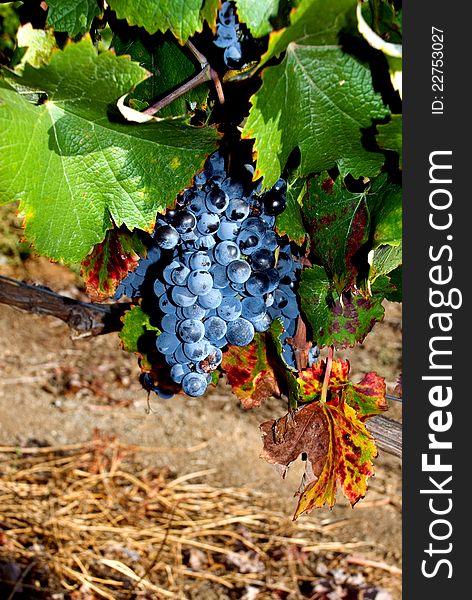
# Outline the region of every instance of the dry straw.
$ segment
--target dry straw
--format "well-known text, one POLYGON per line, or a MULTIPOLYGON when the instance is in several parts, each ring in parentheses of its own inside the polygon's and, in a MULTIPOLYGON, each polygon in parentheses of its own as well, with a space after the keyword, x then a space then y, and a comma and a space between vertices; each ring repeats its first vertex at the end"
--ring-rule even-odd
POLYGON ((294 523, 285 515, 267 510, 263 495, 243 488, 216 488, 204 482, 209 471, 197 472, 176 478, 167 468, 155 468, 138 459, 138 454, 156 452, 162 449, 125 446, 113 438, 98 435, 89 443, 43 448, 0 447, 0 559, 4 567, 13 563, 21 567, 21 575, 5 597, 105 599, 216 598, 256 598, 301 597, 300 584, 318 579, 313 570, 318 553, 350 553, 363 544, 341 544, 332 539, 336 527, 323 527, 310 518, 294 523))

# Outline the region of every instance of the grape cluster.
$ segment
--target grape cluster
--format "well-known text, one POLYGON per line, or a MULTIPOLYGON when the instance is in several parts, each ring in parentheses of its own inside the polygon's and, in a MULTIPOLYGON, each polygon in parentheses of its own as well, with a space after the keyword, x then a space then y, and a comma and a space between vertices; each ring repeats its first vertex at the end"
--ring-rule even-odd
POLYGON ((256 332, 265 332, 275 319, 281 319, 284 329, 281 338, 284 358, 288 365, 295 366, 293 349, 289 342, 295 331, 299 312, 295 289, 300 262, 292 254, 290 244, 284 243, 274 230, 275 217, 285 209, 286 183, 281 179, 264 195, 253 184, 248 191, 242 183, 229 177, 225 170, 223 157, 216 152, 208 160, 202 173, 196 176, 194 185, 178 198, 176 207, 159 216, 153 235, 153 242, 146 259, 141 260, 136 270, 122 282, 117 292, 117 297, 123 294, 133 297, 142 295, 143 283, 150 266, 157 263, 157 269, 152 273, 153 301, 161 333, 157 338, 156 347, 170 367, 171 378, 190 396, 202 396, 211 380, 212 373, 221 364, 225 345, 247 346, 253 339, 256 332))
POLYGON ((225 49, 223 58, 226 66, 231 69, 236 69, 241 66, 243 55, 241 45, 241 38, 242 34, 238 22, 234 4, 231 2, 224 2, 218 14, 217 35, 214 43, 217 47, 225 49))

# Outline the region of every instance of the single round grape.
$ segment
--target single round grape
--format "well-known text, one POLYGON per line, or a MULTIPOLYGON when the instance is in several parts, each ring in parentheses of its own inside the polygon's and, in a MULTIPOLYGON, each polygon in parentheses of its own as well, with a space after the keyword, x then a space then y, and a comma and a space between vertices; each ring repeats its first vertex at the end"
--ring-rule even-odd
POLYGON ((222 289, 228 286, 229 282, 226 271, 226 267, 219 264, 212 265, 211 271, 210 271, 213 277, 213 287, 218 289, 222 289))
POLYGON ((208 293, 212 290, 213 282, 212 275, 208 271, 204 270, 197 270, 191 272, 187 280, 187 286, 189 291, 193 294, 200 296, 202 296, 208 293))
POLYGON ((188 288, 183 286, 176 286, 172 288, 171 294, 173 302, 178 306, 183 307, 189 306, 196 302, 197 298, 197 295, 190 292, 188 288))
POLYGON ((249 279, 246 282, 246 290, 250 295, 255 296, 260 296, 268 292, 270 288, 270 281, 268 276, 263 272, 259 272, 251 275, 249 279))
POLYGON ((221 265, 225 266, 232 262, 240 257, 240 252, 239 248, 235 242, 229 241, 223 241, 215 246, 214 253, 215 260, 221 265))
POLYGON ((287 189, 287 184, 285 180, 281 178, 279 178, 276 182, 271 189, 275 192, 283 194, 286 193, 287 189))
POLYGON ((242 301, 242 309, 241 316, 252 322, 256 321, 263 317, 266 313, 266 308, 265 303, 262 297, 245 297, 242 301))
POLYGON ((242 56, 241 46, 238 41, 225 49, 224 54, 224 61, 227 67, 231 69, 236 69, 241 66, 242 56))
POLYGON ((161 322, 161 329, 166 332, 170 333, 175 334, 178 320, 175 313, 167 313, 162 316, 161 322))
POLYGON ((275 264, 275 257, 273 252, 265 248, 261 248, 251 253, 251 266, 254 271, 264 271, 270 268, 273 268, 275 264))
POLYGON ((229 202, 229 204, 225 212, 226 217, 230 220, 236 222, 240 222, 247 218, 249 214, 250 208, 248 203, 244 199, 235 198, 229 202))
POLYGON ((246 319, 242 318, 239 318, 228 323, 226 336, 228 343, 239 346, 246 346, 253 340, 255 331, 252 323, 246 319))
POLYGON ((241 301, 237 298, 233 296, 225 296, 222 300, 221 304, 216 310, 218 316, 227 322, 232 321, 236 319, 241 315, 242 307, 241 301))
POLYGON ((261 239, 259 235, 250 230, 243 229, 238 235, 236 240, 242 252, 247 255, 251 254, 257 249, 261 246, 261 239))
POLYGON ((200 192, 190 192, 189 199, 188 210, 192 212, 194 215, 198 216, 202 214, 206 208, 204 202, 204 195, 200 192))
POLYGON ((253 323, 255 331, 260 332, 262 332, 267 331, 272 323, 272 320, 269 314, 266 313, 262 318, 254 322, 253 323))
POLYGON ((226 333, 227 327, 226 322, 221 318, 217 316, 207 318, 204 323, 205 331, 205 337, 212 343, 224 337, 226 333))
POLYGON ((177 212, 173 220, 173 224, 177 232, 181 234, 186 234, 194 230, 196 226, 196 220, 195 215, 191 212, 187 210, 182 210, 177 212))
POLYGON ((184 345, 179 343, 174 353, 174 358, 178 364, 187 364, 191 362, 191 361, 184 352, 183 346, 184 345))
POLYGON ((167 265, 166 266, 163 271, 162 275, 167 284, 172 284, 173 282, 172 278, 171 278, 173 270, 180 266, 180 263, 176 261, 173 261, 167 265))
POLYGON ((230 281, 238 284, 246 282, 250 278, 251 274, 251 267, 246 261, 238 259, 231 262, 227 267, 227 274, 230 281))
POLYGON ((171 275, 171 279, 173 284, 179 286, 184 286, 188 277, 190 273, 190 269, 184 265, 179 263, 179 266, 172 270, 171 275))
POLYGON ((176 364, 171 368, 170 373, 170 375, 172 379, 175 383, 179 384, 181 383, 184 376, 190 372, 190 368, 186 365, 182 364, 176 364))
POLYGON ((211 260, 207 252, 201 251, 197 251, 192 254, 189 261, 189 267, 193 270, 209 270, 212 264, 211 260))
POLYGON ((221 303, 222 299, 222 295, 219 289, 214 288, 207 294, 198 297, 198 303, 205 309, 216 309, 221 303))
POLYGON ((204 318, 206 314, 206 310, 196 303, 188 307, 184 307, 182 310, 183 317, 186 319, 191 319, 200 320, 204 318))
POLYGON ((194 397, 198 397, 203 395, 206 390, 208 385, 206 377, 202 373, 191 372, 186 374, 183 378, 181 383, 183 391, 188 395, 194 397))
POLYGON ((166 292, 160 296, 159 301, 159 307, 162 313, 171 313, 175 312, 175 305, 169 298, 166 292))
POLYGON ((217 232, 220 224, 220 220, 217 214, 210 213, 204 213, 200 215, 197 221, 197 229, 201 234, 205 236, 213 234, 217 232))
POLYGON ((183 349, 184 353, 191 361, 196 362, 204 359, 208 355, 209 347, 209 343, 205 338, 199 341, 194 343, 183 343, 183 349))
POLYGON ((220 187, 215 187, 208 192, 205 201, 206 206, 209 211, 213 213, 220 213, 225 211, 229 203, 229 197, 220 187))
POLYGON ((180 241, 180 237, 178 232, 170 225, 163 225, 156 230, 154 236, 155 240, 159 247, 165 250, 169 250, 175 248, 180 241))
POLYGON ((229 221, 223 218, 220 223, 219 228, 217 234, 220 240, 235 240, 238 235, 240 229, 238 224, 234 222, 229 221))
POLYGON ((156 347, 158 351, 165 355, 173 354, 177 347, 179 343, 175 335, 164 331, 159 335, 157 336, 156 341, 156 347))
POLYGON ((177 332, 180 338, 184 342, 191 343, 195 343, 200 341, 204 337, 205 333, 205 329, 204 325, 201 320, 189 319, 185 319, 184 321, 180 322, 177 328, 177 332))
POLYGON ((264 197, 264 208, 266 213, 273 216, 276 216, 280 214, 285 210, 286 206, 286 202, 285 195, 273 189, 267 192, 264 197))

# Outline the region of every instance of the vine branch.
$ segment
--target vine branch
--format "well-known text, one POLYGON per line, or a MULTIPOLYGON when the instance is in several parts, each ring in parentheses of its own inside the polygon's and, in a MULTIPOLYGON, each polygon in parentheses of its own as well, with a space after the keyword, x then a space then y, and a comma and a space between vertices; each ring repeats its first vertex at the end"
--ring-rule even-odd
POLYGON ((72 299, 57 293, 44 286, 30 284, 5 277, 0 275, 0 303, 12 306, 39 315, 48 315, 61 319, 80 336, 95 336, 121 330, 122 326, 121 318, 130 305, 129 303, 98 304, 84 302, 72 299))
POLYGON ((222 87, 217 73, 210 65, 205 56, 199 52, 197 48, 189 41, 185 44, 198 61, 202 70, 196 75, 188 81, 180 86, 175 90, 143 111, 143 114, 154 115, 168 105, 191 90, 208 81, 213 81, 220 103, 223 104, 225 99, 224 98, 222 87))

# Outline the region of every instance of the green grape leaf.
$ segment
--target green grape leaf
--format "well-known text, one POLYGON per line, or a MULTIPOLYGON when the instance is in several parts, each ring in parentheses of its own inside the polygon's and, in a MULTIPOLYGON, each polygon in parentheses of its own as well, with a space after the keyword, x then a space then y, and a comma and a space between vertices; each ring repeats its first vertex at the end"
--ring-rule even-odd
POLYGON ((373 475, 372 461, 378 454, 372 437, 362 422, 368 417, 386 410, 384 379, 371 372, 355 385, 349 379, 349 361, 333 361, 328 386, 327 402, 319 402, 327 364, 321 360, 314 367, 300 373, 298 378, 299 392, 309 403, 275 421, 267 421, 261 425, 264 447, 260 457, 275 465, 280 474, 284 477, 290 464, 301 454, 306 454, 305 472, 297 494, 300 498, 294 517, 326 504, 332 507, 335 502, 337 485, 353 505, 365 495, 368 478, 373 475))
POLYGON ((152 332, 155 334, 159 334, 160 332, 158 328, 151 324, 150 319, 148 314, 144 312, 140 306, 136 305, 126 312, 122 318, 123 326, 119 334, 123 349, 128 352, 139 353, 141 352, 141 345, 140 341, 147 332, 152 332))
POLYGON ((340 295, 335 290, 323 268, 318 266, 302 270, 299 292, 302 310, 306 317, 313 331, 313 336, 319 346, 325 346, 332 345, 340 349, 354 346, 357 342, 362 342, 375 323, 383 319, 384 313, 382 302, 387 292, 392 289, 387 278, 383 276, 378 278, 373 284, 371 294, 364 294, 355 288, 340 295))
POLYGON ((306 192, 306 179, 299 177, 295 177, 288 180, 287 185, 287 194, 286 198, 287 204, 286 209, 276 218, 276 229, 278 234, 282 236, 286 235, 290 241, 294 242, 300 246, 304 243, 307 234, 305 228, 302 215, 302 200, 306 192))
MULTIPOLYGON (((125 37, 125 32, 119 35, 115 35, 112 41, 112 46, 118 55, 127 54, 149 72, 151 76, 137 86, 135 90, 129 96, 128 103, 133 108, 141 110, 183 83, 195 73, 195 67, 182 48, 176 42, 166 39, 160 42, 153 38, 144 38, 142 35, 138 36, 134 30, 129 30, 129 37, 125 37)), ((197 107, 204 108, 208 95, 209 89, 207 85, 201 85, 187 93, 159 111, 158 117, 174 117, 186 115, 192 109, 197 107)))
POLYGON ((240 400, 244 408, 248 409, 259 406, 266 399, 272 396, 281 396, 274 370, 269 362, 265 334, 256 333, 254 340, 248 345, 242 348, 237 346, 229 345, 228 350, 223 354, 222 369, 226 373, 227 379, 235 394, 240 400))
POLYGON ((366 197, 367 202, 372 221, 373 231, 374 229, 372 246, 374 249, 384 245, 388 245, 397 246, 401 244, 402 238, 402 190, 400 186, 389 181, 386 175, 382 175, 373 181, 366 197))
POLYGON ((109 105, 144 79, 146 71, 125 57, 116 57, 111 51, 98 54, 89 37, 53 54, 49 65, 36 70, 27 64, 22 78, 5 72, 5 81, 0 83, 0 127, 3 133, 0 143, 0 198, 2 203, 19 200, 21 212, 25 218, 25 237, 34 243, 38 252, 54 259, 62 259, 67 262, 79 262, 100 242, 112 225, 152 230, 157 212, 172 204, 177 194, 189 184, 194 174, 202 168, 205 158, 216 148, 217 134, 213 128, 194 128, 173 122, 160 121, 142 125, 126 124, 108 118, 109 105), (12 86, 47 94, 47 101, 36 106, 30 103, 14 90, 12 86))
POLYGON ((339 293, 351 287, 356 280, 358 268, 355 262, 355 255, 368 239, 369 235, 370 217, 364 193, 349 193, 340 177, 335 180, 331 179, 325 172, 319 176, 311 178, 308 184, 308 192, 303 199, 303 213, 308 226, 313 251, 327 272, 334 281, 339 293))
POLYGON ((247 25, 253 37, 258 38, 266 35, 272 31, 272 26, 270 22, 271 17, 275 17, 278 14, 279 0, 236 0, 237 10, 239 20, 247 25))
POLYGON ((377 277, 381 275, 385 275, 390 273, 402 264, 402 246, 401 244, 397 246, 385 245, 377 247, 371 254, 371 264, 369 274, 369 281, 374 282, 377 277))
POLYGON ((93 301, 101 301, 113 296, 121 280, 131 271, 135 269, 140 258, 146 254, 146 249, 137 232, 131 233, 126 230, 113 228, 107 231, 104 241, 96 245, 92 251, 82 262, 81 274, 84 280, 86 292, 93 301))
POLYGON ((57 31, 62 32, 67 32, 70 37, 74 37, 86 33, 90 28, 93 18, 101 14, 101 10, 98 4, 97 0, 47 0, 48 9, 47 24, 57 31))
POLYGON ((143 27, 152 34, 158 31, 165 32, 170 29, 173 34, 181 43, 185 43, 189 38, 202 29, 202 22, 200 11, 202 4, 202 0, 108 0, 109 7, 115 11, 119 19, 126 19, 128 24, 143 27))
POLYGON ((262 66, 272 58, 277 57, 288 48, 290 44, 312 46, 338 45, 340 32, 346 29, 355 29, 355 20, 356 0, 301 0, 298 5, 292 9, 290 16, 290 25, 278 31, 274 31, 270 36, 268 48, 261 61, 262 66))
POLYGON ((402 267, 401 265, 389 273, 390 289, 386 291, 385 296, 386 299, 392 302, 402 302, 402 267))
POLYGON ((392 115, 389 123, 377 125, 378 134, 376 135, 377 142, 380 148, 397 152, 399 156, 399 168, 402 169, 402 115, 392 115))
POLYGON ((202 21, 206 21, 209 25, 210 29, 215 30, 216 26, 217 14, 220 3, 220 0, 205 0, 205 1, 201 10, 201 17, 202 21))
POLYGON ((335 2, 308 0, 301 3, 294 14, 302 16, 291 27, 273 34, 272 47, 267 58, 286 50, 285 56, 280 64, 265 68, 262 75, 263 86, 251 97, 252 106, 242 134, 244 138, 254 139, 254 148, 257 159, 255 177, 263 176, 265 189, 271 187, 279 177, 292 151, 298 147, 301 153, 300 174, 305 175, 337 166, 342 176, 350 173, 354 177, 373 176, 379 173, 385 157, 378 152, 367 151, 362 144, 362 129, 370 127, 374 119, 384 118, 389 113, 379 94, 374 91, 369 67, 359 62, 340 48, 337 36, 344 17, 336 11, 343 5, 349 13, 356 5, 350 0, 335 2), (327 11, 326 22, 322 9, 327 11), (326 31, 322 29, 323 23, 328 27, 326 31))

